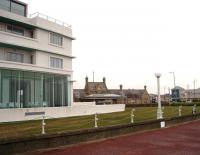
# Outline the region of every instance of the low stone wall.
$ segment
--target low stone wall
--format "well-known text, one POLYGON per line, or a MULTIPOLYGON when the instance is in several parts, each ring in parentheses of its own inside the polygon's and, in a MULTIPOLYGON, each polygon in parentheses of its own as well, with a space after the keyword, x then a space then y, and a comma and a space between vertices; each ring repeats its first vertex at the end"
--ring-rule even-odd
POLYGON ((51 148, 61 146, 73 144, 88 141, 104 138, 120 135, 133 132, 146 130, 160 128, 160 124, 161 120, 166 122, 166 126, 170 126, 175 124, 194 120, 200 118, 200 114, 194 114, 196 115, 191 115, 166 119, 149 121, 131 124, 113 126, 96 128, 77 131, 72 132, 60 133, 48 135, 40 135, 35 137, 25 138, 16 139, 0 141, 0 153, 1 155, 8 154, 18 153, 30 151, 47 148, 51 148))
POLYGON ((179 117, 176 117, 165 119, 166 126, 171 126, 176 124, 190 121, 195 120, 200 118, 200 112, 199 114, 191 115, 187 115, 179 117))
POLYGON ((99 139, 128 133, 137 131, 141 131, 150 129, 159 128, 160 124, 160 120, 156 120, 152 121, 145 122, 130 124, 113 126, 96 128, 78 131, 72 132, 63 133, 47 135, 40 135, 35 137, 27 138, 16 139, 3 141, 0 141, 0 153, 1 155, 6 154, 10 154, 24 152, 40 149, 45 148, 51 148, 59 146, 68 145, 87 141, 99 139))
MULTIPOLYGON (((156 107, 159 105, 156 103, 151 103, 147 104, 126 104, 126 107, 156 107)), ((169 106, 169 103, 162 103, 162 106, 169 106)))

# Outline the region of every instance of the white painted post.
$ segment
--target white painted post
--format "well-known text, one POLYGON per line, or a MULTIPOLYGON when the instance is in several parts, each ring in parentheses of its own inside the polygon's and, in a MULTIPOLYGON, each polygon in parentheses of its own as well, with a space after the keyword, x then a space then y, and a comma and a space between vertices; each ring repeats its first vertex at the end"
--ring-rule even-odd
POLYGON ((97 112, 95 115, 95 128, 99 127, 98 126, 97 121, 98 121, 97 112))
POLYGON ((42 116, 42 134, 45 134, 45 124, 46 126, 45 120, 45 116, 42 116))
POLYGON ((179 106, 179 117, 182 115, 181 110, 182 106, 179 106))
POLYGON ((134 116, 133 111, 134 113, 135 109, 132 109, 131 112, 131 123, 134 123, 134 116))
POLYGON ((157 79, 157 98, 158 104, 157 115, 157 119, 162 119, 163 118, 162 113, 161 104, 160 91, 160 80, 161 74, 159 73, 155 73, 155 75, 157 79))
POLYGON ((192 109, 192 114, 195 114, 196 112, 196 104, 195 104, 192 109))

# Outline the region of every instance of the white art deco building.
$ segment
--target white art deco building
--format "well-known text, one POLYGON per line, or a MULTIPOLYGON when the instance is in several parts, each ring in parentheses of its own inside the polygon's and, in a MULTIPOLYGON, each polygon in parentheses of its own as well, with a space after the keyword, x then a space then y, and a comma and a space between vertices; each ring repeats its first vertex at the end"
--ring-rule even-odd
POLYGON ((13 108, 17 109, 22 108, 51 107, 56 107, 71 106, 72 100, 72 88, 71 84, 72 72, 72 40, 74 39, 72 36, 72 30, 70 26, 53 18, 37 13, 27 17, 27 4, 14 0, 0 0, 0 109, 4 109, 13 108))

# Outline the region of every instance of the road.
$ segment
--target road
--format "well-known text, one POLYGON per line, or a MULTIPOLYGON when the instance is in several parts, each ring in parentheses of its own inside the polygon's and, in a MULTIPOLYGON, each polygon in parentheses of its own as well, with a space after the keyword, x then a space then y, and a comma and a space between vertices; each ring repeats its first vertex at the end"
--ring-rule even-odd
POLYGON ((168 128, 160 129, 146 132, 136 133, 131 134, 107 139, 94 142, 86 143, 65 147, 34 153, 34 155, 200 155, 200 121, 194 121, 192 122, 168 128))

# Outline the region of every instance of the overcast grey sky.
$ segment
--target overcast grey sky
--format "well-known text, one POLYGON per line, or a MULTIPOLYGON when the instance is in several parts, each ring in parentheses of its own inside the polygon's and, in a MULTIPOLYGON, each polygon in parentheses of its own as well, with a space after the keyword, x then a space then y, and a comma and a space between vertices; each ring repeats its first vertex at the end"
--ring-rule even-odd
POLYGON ((95 81, 101 81, 104 75, 106 78, 108 88, 118 88, 121 83, 126 88, 134 88, 139 89, 146 85, 150 92, 156 92, 156 79, 153 73, 158 72, 162 73, 161 82, 161 86, 162 92, 166 89, 173 87, 173 77, 169 72, 174 70, 176 77, 176 84, 185 87, 189 84, 190 88, 193 88, 193 80, 197 79, 197 87, 200 83, 199 59, 200 45, 200 0, 108 0, 59 0, 55 1, 47 0, 21 0, 29 5, 29 13, 40 12, 63 21, 72 25, 73 30, 73 34, 76 39, 73 43, 73 55, 77 57, 73 62, 74 78, 77 82, 74 84, 74 88, 83 88, 85 83, 85 76, 88 75, 90 81, 92 78, 92 72, 95 71, 95 81))

